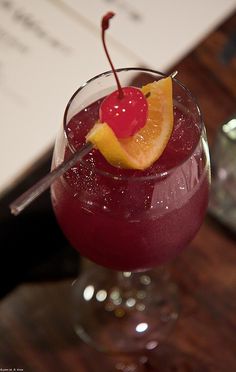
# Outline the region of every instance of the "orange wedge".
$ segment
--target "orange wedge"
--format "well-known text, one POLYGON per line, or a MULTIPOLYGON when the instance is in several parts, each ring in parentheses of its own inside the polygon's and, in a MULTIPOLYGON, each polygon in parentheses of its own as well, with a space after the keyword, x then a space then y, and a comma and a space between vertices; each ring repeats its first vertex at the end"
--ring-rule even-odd
POLYGON ((118 139, 108 124, 97 122, 87 135, 86 140, 94 145, 103 155, 111 165, 122 168, 127 168, 144 170, 153 164, 162 154, 171 136, 173 128, 173 110, 172 87, 172 77, 167 77, 155 82, 145 85, 142 89, 143 94, 147 96, 148 106, 148 117, 145 126, 137 132, 134 136, 123 139, 118 139))

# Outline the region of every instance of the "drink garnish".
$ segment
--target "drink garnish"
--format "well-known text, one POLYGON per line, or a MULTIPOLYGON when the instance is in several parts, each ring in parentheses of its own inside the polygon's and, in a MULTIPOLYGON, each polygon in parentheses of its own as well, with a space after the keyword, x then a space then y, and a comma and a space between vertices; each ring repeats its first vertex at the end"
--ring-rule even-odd
POLYGON ((106 123, 97 122, 87 135, 86 140, 94 145, 102 154, 111 165, 118 167, 144 170, 153 164, 162 154, 171 136, 173 128, 173 109, 172 86, 172 77, 167 77, 158 81, 145 85, 141 90, 144 95, 148 95, 147 99, 148 105, 148 117, 145 126, 142 128, 131 137, 123 139, 118 138, 110 126, 106 123))
POLYGON ((152 83, 148 84, 141 89, 134 87, 126 87, 122 88, 105 43, 105 32, 109 26, 109 20, 114 16, 114 12, 108 12, 102 19, 102 38, 104 49, 114 74, 118 89, 106 97, 100 105, 99 116, 99 120, 89 132, 86 137, 86 141, 92 143, 103 155, 110 164, 116 167, 138 169, 143 170, 152 165, 161 155, 164 150, 171 135, 173 126, 172 78, 168 77, 152 83))

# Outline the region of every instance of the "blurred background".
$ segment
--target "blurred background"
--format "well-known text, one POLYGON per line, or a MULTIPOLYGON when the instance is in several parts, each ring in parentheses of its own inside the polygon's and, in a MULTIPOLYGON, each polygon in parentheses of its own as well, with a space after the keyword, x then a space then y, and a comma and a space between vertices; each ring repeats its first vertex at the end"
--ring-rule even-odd
MULTIPOLYGON (((57 224, 51 208, 49 190, 17 217, 11 215, 8 207, 11 202, 50 170, 53 143, 62 119, 66 104, 75 90, 88 79, 110 68, 103 50, 100 34, 100 23, 102 15, 111 10, 116 13, 107 34, 107 42, 115 67, 135 66, 148 67, 168 73, 178 69, 178 77, 196 96, 206 125, 212 160, 212 188, 209 212, 201 229, 188 249, 170 265, 170 270, 179 287, 184 309, 179 322, 169 342, 173 342, 177 365, 173 366, 172 371, 187 372, 232 372, 236 371, 235 352, 236 303, 235 298, 236 278, 235 271, 236 257, 235 242, 236 220, 236 28, 236 0, 151 0, 147 1, 139 0, 0 0, 0 245, 0 370, 4 367, 24 367, 24 372, 93 371, 101 370, 115 372, 109 363, 102 367, 105 359, 97 354, 93 359, 88 350, 86 364, 82 364, 86 346, 79 344, 65 318, 67 309, 68 287, 80 270, 80 259, 77 252, 69 246, 57 224)), ((164 371, 165 361, 171 357, 165 357, 160 368, 164 371)))

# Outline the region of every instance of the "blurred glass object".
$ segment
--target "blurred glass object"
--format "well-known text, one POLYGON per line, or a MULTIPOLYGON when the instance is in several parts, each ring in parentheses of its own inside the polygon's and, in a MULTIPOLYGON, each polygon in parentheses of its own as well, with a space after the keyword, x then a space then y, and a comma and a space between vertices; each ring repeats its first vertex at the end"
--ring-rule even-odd
POLYGON ((225 225, 236 232, 236 118, 234 118, 222 126, 217 135, 215 143, 212 150, 212 184, 209 211, 225 225))

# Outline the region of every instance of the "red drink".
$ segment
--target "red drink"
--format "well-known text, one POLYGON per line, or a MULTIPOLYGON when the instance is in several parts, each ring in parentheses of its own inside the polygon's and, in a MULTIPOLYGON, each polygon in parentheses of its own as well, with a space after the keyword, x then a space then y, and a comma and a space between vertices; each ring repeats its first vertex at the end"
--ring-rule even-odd
MULTIPOLYGON (((129 271, 145 269, 159 265, 175 257, 192 239, 201 225, 207 207, 209 186, 209 164, 204 143, 203 131, 198 110, 193 106, 191 111, 186 108, 189 93, 186 90, 182 96, 180 104, 177 100, 174 109, 175 117, 173 134, 161 158, 147 170, 143 171, 119 169, 108 164, 98 150, 93 150, 81 163, 74 167, 52 185, 52 202, 59 223, 70 243, 84 256, 99 264, 113 269, 129 271)), ((97 101, 70 118, 67 124, 66 133, 71 147, 78 148, 85 142, 85 136, 98 118, 98 109, 101 101, 97 101)), ((70 150, 65 145, 65 155, 70 150)))

